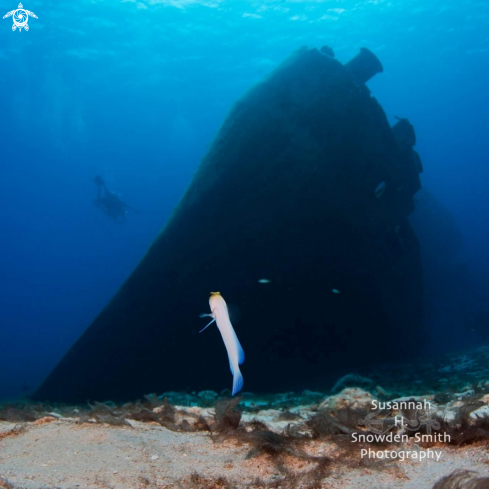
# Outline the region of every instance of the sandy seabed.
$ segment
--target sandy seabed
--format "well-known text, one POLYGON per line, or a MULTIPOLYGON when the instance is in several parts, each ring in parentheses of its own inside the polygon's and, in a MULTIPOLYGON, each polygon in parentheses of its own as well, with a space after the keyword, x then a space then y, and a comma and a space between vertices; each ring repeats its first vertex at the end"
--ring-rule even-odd
MULTIPOLYGON (((337 443, 327 439, 310 439, 302 442, 299 449, 284 448, 279 455, 272 434, 282 432, 291 424, 286 421, 279 421, 281 412, 277 410, 266 410, 252 414, 243 414, 239 425, 249 423, 259 427, 266 423, 270 443, 262 451, 237 437, 214 435, 212 431, 182 432, 174 431, 156 423, 127 420, 127 425, 115 425, 97 422, 97 419, 58 417, 56 412, 31 422, 13 423, 0 421, 0 488, 48 489, 101 488, 128 489, 151 488, 159 489, 180 488, 329 488, 426 489, 434 487, 437 481, 459 469, 475 470, 473 477, 489 475, 489 453, 484 442, 461 447, 453 447, 442 444, 424 449, 411 442, 395 448, 409 453, 425 453, 429 450, 440 453, 439 459, 426 457, 420 462, 419 457, 393 460, 377 460, 360 457, 360 447, 354 447, 347 452, 338 449, 337 443), (342 459, 351 458, 351 463, 344 463, 342 459)), ((212 410, 195 407, 185 411, 209 420, 212 429, 212 410)), ((489 481, 481 481, 479 485, 468 485, 464 483, 441 487, 462 488, 489 488, 489 481)), ((361 396, 361 390, 350 390, 349 396, 361 396)), ((300 407, 295 410, 303 417, 308 415, 303 411, 300 407)), ((470 479, 468 475, 460 476, 462 480, 470 479)), ((372 447, 376 452, 384 449, 372 447)))
POLYGON ((339 379, 329 394, 309 391, 268 395, 247 394, 231 399, 213 392, 152 394, 139 401, 120 405, 109 402, 78 406, 23 402, 0 404, 0 488, 7 489, 344 489, 489 489, 489 347, 482 347, 468 353, 447 356, 428 363, 398 368, 395 378, 385 374, 387 367, 367 378, 352 374, 339 379), (379 433, 395 435, 389 440, 371 442, 372 435, 379 433), (400 406, 405 401, 419 403, 420 409, 400 406), (392 425, 400 416, 407 422, 404 428, 392 425), (386 409, 373 412, 379 401, 387 401, 386 409), (436 434, 431 440, 418 441, 417 435, 436 434), (353 443, 362 434, 367 442, 353 443), (378 459, 379 454, 388 452, 388 458, 378 459))
MULTIPOLYGON (((54 418, 43 418, 22 428, 20 433, 6 436, 1 440, 0 471, 5 481, 3 487, 21 488, 31 489, 50 488, 118 488, 122 489, 145 488, 212 487, 247 487, 259 478, 267 484, 283 481, 287 488, 287 478, 268 455, 248 458, 249 448, 233 441, 215 442, 208 435, 200 433, 175 433, 163 427, 134 422, 134 427, 116 427, 85 423, 80 425, 54 418)), ((468 447, 464 448, 440 448, 441 456, 439 461, 432 460, 395 462, 386 464, 382 469, 359 468, 355 469, 331 468, 331 474, 322 480, 320 488, 376 488, 429 489, 439 479, 457 469, 471 469, 489 475, 489 457, 486 448, 468 447)), ((295 473, 308 470, 312 464, 304 463, 291 457, 287 469, 295 473)), ((310 452, 329 452, 327 444, 318 442, 308 447, 310 452)), ((2 435, 8 433, 15 427, 4 422, 0 427, 2 435)))

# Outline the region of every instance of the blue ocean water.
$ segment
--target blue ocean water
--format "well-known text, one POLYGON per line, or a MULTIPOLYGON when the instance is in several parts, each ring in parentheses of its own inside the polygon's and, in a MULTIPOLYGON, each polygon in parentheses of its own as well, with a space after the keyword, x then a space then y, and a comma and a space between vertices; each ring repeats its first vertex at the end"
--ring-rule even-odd
MULTIPOLYGON (((461 283, 458 298, 470 308, 482 308, 489 298, 488 220, 489 198, 489 94, 489 3, 473 1, 278 1, 200 0, 97 1, 66 4, 26 0, 24 7, 39 16, 29 20, 30 31, 12 31, 12 17, 0 21, 0 105, 1 109, 0 250, 0 397, 12 397, 33 391, 119 288, 168 219, 233 102, 292 51, 304 45, 311 47, 332 46, 339 61, 346 62, 364 45, 377 54, 386 70, 367 84, 393 124, 395 116, 408 117, 417 130, 419 152, 425 168, 421 181, 453 216, 465 242, 460 261, 469 263, 471 284, 461 283), (93 205, 97 187, 89 180, 98 174, 129 204, 143 211, 138 215, 130 213, 124 226, 111 221, 93 205)), ((470 330, 440 317, 431 326, 437 334, 470 335, 470 330)), ((17 1, 1 1, 2 15, 17 8, 17 1)), ((437 299, 443 310, 443 293, 437 299)))

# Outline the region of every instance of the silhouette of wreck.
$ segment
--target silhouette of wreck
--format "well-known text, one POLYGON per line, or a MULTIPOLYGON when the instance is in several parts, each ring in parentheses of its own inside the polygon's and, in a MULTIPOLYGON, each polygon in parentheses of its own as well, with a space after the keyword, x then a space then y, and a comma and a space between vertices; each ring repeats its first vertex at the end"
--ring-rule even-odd
POLYGON ((413 352, 423 334, 422 309, 422 269, 418 241, 406 217, 414 210, 413 197, 420 187, 421 161, 413 149, 415 138, 411 124, 404 118, 391 128, 383 110, 364 83, 383 69, 375 55, 365 48, 347 64, 340 64, 330 48, 318 49, 301 48, 280 64, 270 75, 246 93, 232 108, 175 212, 127 281, 39 388, 36 398, 71 402, 108 399, 123 400, 154 392, 213 389, 219 391, 232 385, 226 352, 216 326, 198 335, 204 325, 198 314, 209 311, 208 293, 219 290, 228 303, 239 305, 240 321, 234 327, 247 355, 242 368, 246 391, 278 391, 302 389, 326 389, 339 372, 376 361, 396 359, 413 352))

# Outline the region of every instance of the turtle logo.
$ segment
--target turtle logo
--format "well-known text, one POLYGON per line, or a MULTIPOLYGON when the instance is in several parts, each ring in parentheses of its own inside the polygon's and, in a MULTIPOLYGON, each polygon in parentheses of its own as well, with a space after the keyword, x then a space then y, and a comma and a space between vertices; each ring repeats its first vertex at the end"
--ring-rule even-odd
POLYGON ((11 16, 13 17, 13 23, 12 30, 14 31, 18 28, 20 33, 23 27, 27 31, 29 30, 28 21, 29 16, 37 19, 38 17, 32 12, 24 9, 22 3, 19 3, 18 8, 9 12, 3 16, 3 19, 7 18, 11 16))

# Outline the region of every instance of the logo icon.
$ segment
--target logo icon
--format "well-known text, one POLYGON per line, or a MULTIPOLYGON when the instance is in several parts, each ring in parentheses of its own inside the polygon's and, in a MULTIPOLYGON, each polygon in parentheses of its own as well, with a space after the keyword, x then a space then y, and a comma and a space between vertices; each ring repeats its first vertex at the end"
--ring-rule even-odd
POLYGON ((18 28, 20 33, 23 27, 27 31, 29 30, 28 21, 29 16, 37 19, 38 17, 32 12, 24 9, 22 3, 19 3, 18 8, 9 12, 3 16, 3 19, 7 18, 11 16, 13 17, 13 23, 12 30, 14 31, 18 28))
POLYGON ((427 434, 431 434, 431 429, 440 430, 440 424, 437 419, 433 418, 430 410, 423 411, 418 409, 411 414, 415 415, 411 417, 411 419, 403 415, 396 416, 395 418, 388 418, 388 415, 382 414, 382 410, 378 408, 378 410, 369 414, 363 420, 359 420, 358 424, 365 427, 369 432, 380 435, 384 434, 396 427, 400 427, 403 431, 412 431, 417 432, 424 426, 427 434))

